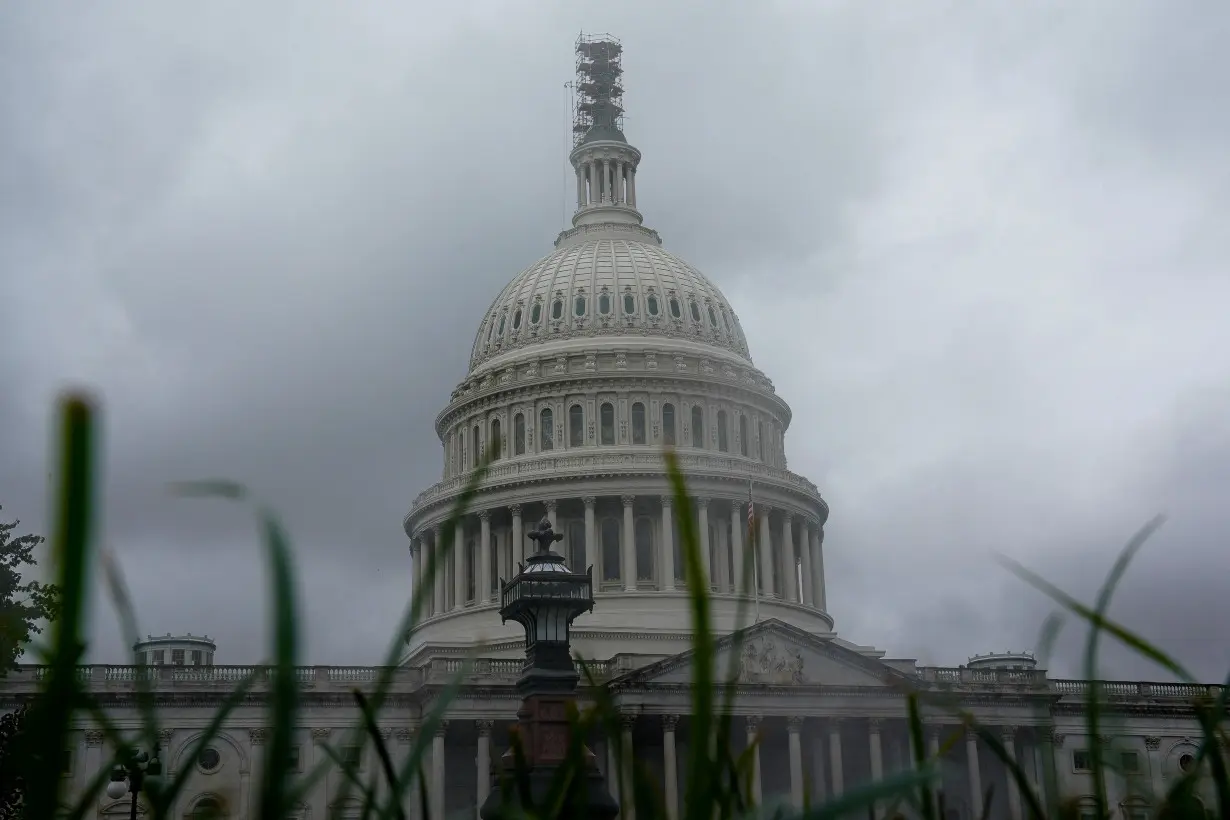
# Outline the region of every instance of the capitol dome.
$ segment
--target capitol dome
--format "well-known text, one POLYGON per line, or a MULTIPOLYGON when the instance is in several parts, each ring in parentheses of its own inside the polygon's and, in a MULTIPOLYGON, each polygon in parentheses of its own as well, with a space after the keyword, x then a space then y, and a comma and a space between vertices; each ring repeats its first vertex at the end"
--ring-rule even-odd
MULTIPOLYGON (((485 641, 488 657, 521 657, 523 639, 514 624, 501 624, 498 614, 500 579, 509 580, 532 550, 525 535, 544 517, 565 537, 557 548, 571 568, 592 573, 596 608, 573 624, 573 648, 593 660, 630 652, 666 656, 687 650, 691 641, 679 518, 663 452, 674 448, 686 480, 705 574, 711 584, 715 630, 732 632, 744 616, 774 618, 816 636, 834 636, 825 602, 823 539, 829 509, 815 484, 788 469, 784 442, 792 411, 752 360, 736 311, 711 280, 663 247, 661 237, 643 224, 635 186, 642 153, 627 142, 611 99, 589 100, 569 159, 576 177, 576 210, 551 252, 511 279, 479 320, 468 369, 435 421, 442 461, 442 479, 416 496, 402 525, 411 540, 415 578, 423 577, 433 557, 443 562, 428 593, 425 618, 408 637, 408 663, 453 652, 460 656, 485 641), (454 532, 445 527, 487 453, 494 457, 454 532)), ((612 85, 584 86, 599 96, 612 85)))

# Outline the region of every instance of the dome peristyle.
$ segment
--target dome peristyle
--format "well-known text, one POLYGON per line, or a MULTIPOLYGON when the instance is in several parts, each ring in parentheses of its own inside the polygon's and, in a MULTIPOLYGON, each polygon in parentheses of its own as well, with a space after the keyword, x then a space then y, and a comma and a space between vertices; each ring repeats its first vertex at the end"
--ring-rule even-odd
POLYGON ((480 324, 472 350, 470 371, 505 354, 533 346, 577 340, 587 345, 604 337, 621 340, 670 338, 710 347, 715 358, 739 358, 745 365, 751 362, 745 338, 737 316, 718 288, 703 273, 661 247, 655 233, 638 226, 587 226, 564 233, 558 248, 516 276, 500 293, 480 324))

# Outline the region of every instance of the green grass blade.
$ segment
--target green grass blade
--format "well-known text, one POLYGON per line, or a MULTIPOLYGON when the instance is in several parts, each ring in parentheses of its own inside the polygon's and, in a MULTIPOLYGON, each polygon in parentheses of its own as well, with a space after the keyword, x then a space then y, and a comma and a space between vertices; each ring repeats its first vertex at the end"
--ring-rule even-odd
MULTIPOLYGON (((909 735, 916 768, 921 768, 927 765, 928 756, 926 751, 924 730, 921 718, 917 693, 911 692, 907 697, 907 711, 909 735)), ((936 820, 935 813, 935 803, 932 785, 929 781, 921 787, 921 807, 923 820, 936 820)))
MULTIPOLYGON (((135 653, 135 646, 141 640, 134 606, 116 556, 107 547, 99 550, 100 565, 103 571, 105 583, 120 621, 121 630, 130 652, 135 653)), ((151 677, 138 671, 135 682, 135 700, 144 729, 143 743, 152 750, 158 738, 158 718, 151 677)))
MULTIPOLYGON (((365 727, 374 745, 382 771, 387 780, 391 794, 396 797, 400 797, 399 781, 386 745, 377 725, 375 717, 367 700, 360 690, 354 689, 353 695, 363 717, 365 727)), ((405 820, 405 814, 399 800, 394 800, 394 815, 401 820, 405 820)))
POLYGON ((846 792, 841 796, 809 811, 800 812, 796 816, 796 820, 838 820, 856 812, 864 813, 874 804, 880 802, 888 802, 899 796, 908 797, 920 787, 938 776, 934 762, 927 762, 922 769, 908 770, 891 775, 877 782, 860 786, 846 792))

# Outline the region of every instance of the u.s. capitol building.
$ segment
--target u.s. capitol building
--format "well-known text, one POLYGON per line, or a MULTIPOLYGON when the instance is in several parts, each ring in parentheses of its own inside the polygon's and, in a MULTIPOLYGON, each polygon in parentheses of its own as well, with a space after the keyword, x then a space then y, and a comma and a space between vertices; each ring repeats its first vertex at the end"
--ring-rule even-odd
MULTIPOLYGON (((520 700, 513 689, 524 651, 518 627, 499 623, 496 587, 526 553, 525 531, 544 516, 566 537, 561 546, 572 566, 594 568, 596 609, 575 624, 574 648, 612 689, 637 759, 660 775, 671 810, 685 801, 680 773, 689 745, 689 616, 680 551, 680 521, 664 471, 663 448, 674 447, 686 477, 723 652, 730 652, 731 633, 743 627, 736 713, 738 745, 761 738, 755 789, 763 799, 819 800, 910 765, 903 691, 944 692, 985 724, 1001 727, 1003 743, 1043 794, 1091 795, 1090 752, 1095 743, 1121 772, 1108 783, 1113 810, 1126 820, 1147 816, 1150 799, 1193 763, 1200 732, 1189 703, 1215 687, 1136 682, 1108 682, 1110 737, 1085 736, 1082 681, 1050 679, 1026 652, 980 656, 957 668, 926 667, 841 637, 827 606, 824 532, 830 508, 813 482, 788 470, 785 437, 793 412, 754 362, 736 311, 711 280, 665 248, 658 234, 643 224, 636 184, 642 157, 620 130, 619 43, 600 38, 578 40, 579 96, 575 146, 576 212, 553 251, 510 280, 478 322, 468 370, 437 417, 443 478, 416 497, 404 521, 415 579, 434 551, 450 556, 427 595, 425 620, 410 635, 381 726, 396 756, 409 749, 420 719, 459 670, 466 682, 433 742, 428 777, 435 816, 474 816, 486 793, 490 761, 504 746, 520 700), (442 524, 492 441, 499 450, 451 545, 442 543, 442 524)), ((164 762, 170 770, 195 769, 174 816, 213 804, 237 819, 250 817, 266 731, 259 692, 204 754, 189 760, 187 752, 228 690, 252 668, 218 665, 209 639, 166 636, 137 646, 143 666, 90 665, 80 673, 122 727, 140 725, 133 698, 137 676, 150 675, 161 706, 164 762)), ((349 689, 375 680, 375 668, 307 667, 299 671, 305 705, 292 760, 305 771, 356 721, 349 689)), ((985 790, 994 788, 993 816, 1022 820, 1023 803, 996 757, 970 734, 950 746, 943 784, 950 819, 977 817, 985 790)), ((64 775, 76 790, 113 758, 100 733, 81 717, 64 775)), ((331 813, 342 777, 333 771, 300 809, 300 816, 320 820, 331 813)), ((6 709, 37 687, 43 670, 28 666, 0 681, 6 709)), ((959 729, 957 719, 937 710, 926 715, 929 750, 959 729)), ((617 800, 623 778, 600 736, 593 745, 617 800)), ((128 797, 98 802, 99 817, 127 815, 128 797)), ((371 748, 342 750, 371 770, 371 748)), ((623 804, 622 817, 635 818, 635 806, 623 804)))

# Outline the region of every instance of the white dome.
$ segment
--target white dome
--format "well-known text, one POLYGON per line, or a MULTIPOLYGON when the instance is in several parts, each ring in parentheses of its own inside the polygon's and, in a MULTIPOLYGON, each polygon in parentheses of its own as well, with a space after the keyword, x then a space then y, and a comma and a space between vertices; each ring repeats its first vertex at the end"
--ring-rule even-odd
POLYGON ((751 363, 746 341, 737 316, 718 288, 699 271, 659 246, 653 232, 638 227, 625 232, 635 238, 614 235, 610 225, 572 237, 581 241, 561 242, 560 247, 519 274, 497 297, 480 326, 472 349, 471 372, 493 358, 528 347, 570 339, 661 337, 685 339, 692 345, 699 343, 751 363))

